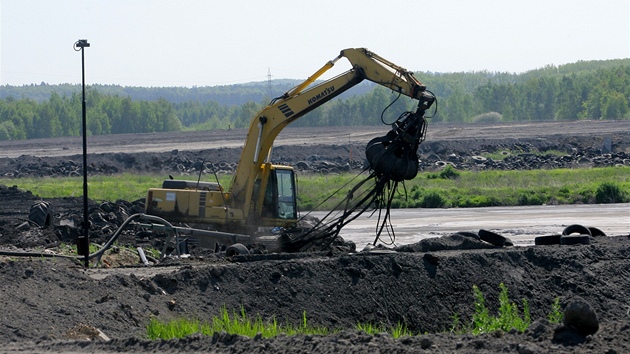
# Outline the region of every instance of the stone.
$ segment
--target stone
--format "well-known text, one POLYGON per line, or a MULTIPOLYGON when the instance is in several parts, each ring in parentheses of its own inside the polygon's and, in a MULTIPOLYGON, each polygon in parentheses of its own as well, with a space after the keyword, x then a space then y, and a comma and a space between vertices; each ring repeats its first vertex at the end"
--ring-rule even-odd
POLYGON ((564 324, 565 326, 574 330, 578 333, 584 336, 591 335, 597 332, 599 328, 599 322, 596 313, 590 304, 584 300, 579 298, 575 298, 566 307, 564 313, 564 324))

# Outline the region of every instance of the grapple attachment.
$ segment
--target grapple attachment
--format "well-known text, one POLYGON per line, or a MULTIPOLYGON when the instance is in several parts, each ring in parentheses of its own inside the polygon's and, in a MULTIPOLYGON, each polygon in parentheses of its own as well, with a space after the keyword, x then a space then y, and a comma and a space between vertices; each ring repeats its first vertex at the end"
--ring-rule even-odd
POLYGON ((419 144, 425 139, 426 125, 426 121, 424 117, 424 110, 419 109, 414 112, 406 112, 401 115, 397 121, 392 124, 392 128, 385 136, 374 138, 367 144, 366 151, 366 157, 370 167, 376 174, 380 178, 398 182, 412 179, 417 175, 418 169, 418 160, 417 151, 419 144))

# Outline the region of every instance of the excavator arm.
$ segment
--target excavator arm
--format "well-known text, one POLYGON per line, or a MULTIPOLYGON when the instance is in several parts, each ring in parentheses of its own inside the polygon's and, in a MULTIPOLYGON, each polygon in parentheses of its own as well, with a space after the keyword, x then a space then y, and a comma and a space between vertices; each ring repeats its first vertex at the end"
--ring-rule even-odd
POLYGON ((340 55, 328 62, 305 81, 273 101, 255 116, 250 126, 237 169, 233 178, 228 197, 227 203, 230 207, 242 209, 247 214, 255 194, 255 189, 260 187, 261 172, 271 164, 265 164, 276 137, 287 125, 366 79, 419 101, 418 110, 423 112, 433 101, 433 96, 425 92, 426 87, 415 78, 413 73, 395 64, 364 48, 350 48, 341 51, 340 55), (353 65, 351 69, 331 79, 310 87, 319 77, 335 65, 337 61, 344 57, 353 65))

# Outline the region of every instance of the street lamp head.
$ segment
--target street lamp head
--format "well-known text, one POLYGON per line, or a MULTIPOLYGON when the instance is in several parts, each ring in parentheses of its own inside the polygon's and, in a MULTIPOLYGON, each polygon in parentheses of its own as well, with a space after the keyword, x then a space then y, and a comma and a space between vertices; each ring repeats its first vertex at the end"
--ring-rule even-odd
POLYGON ((75 49, 80 48, 90 47, 90 45, 87 41, 86 39, 79 39, 74 45, 75 49))

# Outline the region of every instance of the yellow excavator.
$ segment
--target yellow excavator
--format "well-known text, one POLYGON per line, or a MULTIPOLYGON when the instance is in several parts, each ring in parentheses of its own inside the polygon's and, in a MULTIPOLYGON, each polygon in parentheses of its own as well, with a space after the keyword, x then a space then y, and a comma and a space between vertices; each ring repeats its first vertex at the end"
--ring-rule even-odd
MULTIPOLYGON (((337 57, 327 63, 306 80, 276 99, 255 115, 250 125, 239 162, 230 186, 227 191, 218 183, 166 179, 161 188, 149 188, 146 198, 146 214, 163 218, 171 222, 203 224, 205 229, 216 230, 207 236, 223 244, 245 242, 261 228, 291 228, 298 221, 295 174, 292 167, 272 164, 268 158, 276 137, 287 125, 366 79, 419 101, 418 110, 420 117, 435 99, 415 77, 413 73, 364 48, 350 48, 341 51, 337 57), (335 65, 340 58, 346 58, 352 65, 351 69, 326 81, 315 83, 318 78, 335 65)), ((378 156, 384 157, 382 151, 388 147, 379 143, 374 150, 378 156)))

